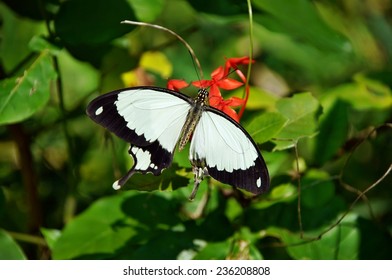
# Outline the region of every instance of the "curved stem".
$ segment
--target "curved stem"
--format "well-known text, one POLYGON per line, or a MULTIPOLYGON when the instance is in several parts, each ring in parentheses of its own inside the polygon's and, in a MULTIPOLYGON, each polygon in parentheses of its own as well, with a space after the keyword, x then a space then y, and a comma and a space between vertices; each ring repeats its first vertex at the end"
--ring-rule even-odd
POLYGON ((253 14, 252 9, 251 0, 247 0, 248 7, 249 21, 249 57, 250 61, 248 65, 247 74, 245 85, 245 89, 244 92, 243 97, 245 101, 240 110, 238 115, 240 119, 241 118, 243 114, 247 104, 249 96, 249 85, 251 69, 252 65, 253 51, 253 14))

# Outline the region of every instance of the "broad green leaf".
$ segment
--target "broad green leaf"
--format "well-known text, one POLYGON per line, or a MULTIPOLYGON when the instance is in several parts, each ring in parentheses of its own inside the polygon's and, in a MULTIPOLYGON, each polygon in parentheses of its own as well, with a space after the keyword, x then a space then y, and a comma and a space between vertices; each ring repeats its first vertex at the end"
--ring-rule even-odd
MULTIPOLYGON (((335 81, 343 76, 348 78, 353 67, 358 67, 358 57, 354 54, 353 47, 350 40, 344 38, 340 32, 330 28, 330 25, 325 23, 324 18, 319 15, 318 10, 313 2, 306 0, 295 0, 291 1, 279 0, 275 1, 263 0, 253 0, 255 10, 254 17, 255 23, 254 27, 255 37, 262 46, 264 51, 269 54, 267 61, 263 61, 269 66, 290 80, 291 84, 308 84, 310 80, 318 83, 321 81, 335 81), (262 13, 258 12, 256 8, 260 9, 262 13)), ((340 13, 335 13, 335 17, 340 17, 340 13)))
POLYGON ((58 59, 61 76, 64 81, 73 81, 71 82, 63 83, 63 91, 68 94, 64 94, 64 99, 65 107, 68 109, 74 108, 80 104, 88 95, 97 90, 99 86, 100 80, 100 73, 96 69, 86 62, 80 61, 71 56, 69 52, 64 49, 56 55, 58 59))
POLYGON ((61 235, 54 244, 52 251, 54 259, 69 259, 80 258, 91 255, 110 255, 123 246, 127 240, 133 236, 137 235, 137 222, 131 217, 127 217, 121 208, 125 200, 135 193, 128 192, 116 196, 104 198, 94 203, 84 212, 67 224, 61 235))
POLYGON ((126 1, 130 4, 134 11, 136 16, 139 21, 147 22, 151 22, 155 20, 160 14, 164 8, 165 2, 164 0, 152 0, 148 1, 142 0, 128 0, 126 1))
POLYGON ((324 93, 323 99, 330 100, 334 100, 338 98, 353 106, 356 110, 369 110, 376 109, 380 110, 385 109, 392 108, 392 93, 388 86, 385 85, 378 81, 370 79, 360 75, 355 76, 355 82, 351 83, 343 84, 337 87, 333 88, 328 91, 324 93))
POLYGON ((0 260, 25 260, 26 258, 22 250, 19 246, 4 230, 0 229, 0 260))
MULTIPOLYGON (((2 2, 0 4, 0 11, 2 23, 1 34, 2 38, 0 46, 0 53, 2 66, 3 66, 6 73, 13 71, 16 66, 32 52, 28 45, 29 41, 37 34, 46 34, 46 28, 43 21, 34 21, 16 14, 11 10, 2 2)), ((18 5, 26 7, 30 2, 21 3, 18 5)))
MULTIPOLYGON (((250 87, 250 92, 247 104, 246 105, 246 110, 274 109, 275 105, 275 104, 278 99, 277 97, 266 91, 257 87, 250 87)), ((227 97, 231 97, 233 96, 241 98, 245 97, 244 96, 244 89, 242 88, 238 88, 240 89, 234 90, 231 95, 230 93, 227 97)))
POLYGON ((309 137, 313 136, 316 132, 317 126, 317 116, 319 109, 319 104, 317 100, 309 93, 300 93, 302 94, 297 94, 290 98, 284 98, 279 100, 276 104, 277 109, 287 120, 286 124, 280 132, 276 137, 280 140, 275 143, 284 142, 285 139, 296 141, 301 138, 305 137, 309 137))
MULTIPOLYGON (((360 232, 356 224, 357 216, 354 214, 350 214, 337 226, 323 236, 318 240, 307 242, 300 238, 298 233, 289 232, 285 229, 271 228, 267 229, 267 234, 270 234, 274 236, 279 236, 287 246, 287 251, 292 258, 302 260, 300 259, 323 260, 332 260, 336 259, 341 260, 346 260, 357 259, 359 255, 360 245, 360 232)), ((314 234, 315 238, 317 233, 308 233, 310 234, 314 234)))
POLYGON ((328 111, 322 116, 320 120, 319 133, 315 138, 315 148, 313 157, 313 161, 320 165, 324 164, 327 161, 333 157, 346 141, 349 127, 349 123, 348 114, 349 107, 346 102, 342 101, 338 99, 328 111))
POLYGON ((125 192, 118 195, 101 199, 97 201, 86 210, 67 224, 61 235, 54 244, 53 249, 53 259, 82 259, 86 258, 103 259, 123 257, 131 258, 134 252, 130 248, 135 249, 146 243, 147 240, 151 240, 161 233, 160 229, 169 230, 179 223, 179 219, 176 215, 176 211, 178 206, 176 202, 170 199, 170 196, 160 193, 149 194, 147 193, 125 192))
POLYGON ((60 8, 54 19, 54 23, 57 35, 62 43, 73 56, 81 60, 91 62, 95 67, 100 67, 106 55, 112 48, 112 41, 133 30, 135 27, 130 25, 120 24, 124 20, 135 20, 133 11, 127 2, 123 0, 114 0, 109 2, 105 0, 87 0, 79 1, 65 1, 61 2, 60 8))
POLYGON ((28 69, 26 69, 22 76, 10 78, 4 80, 0 82, 0 124, 8 124, 23 121, 31 116, 45 105, 49 99, 50 93, 50 85, 52 80, 56 77, 56 73, 53 68, 51 58, 48 51, 43 51, 37 58, 28 69))
POLYGON ((280 31, 310 42, 321 48, 327 48, 332 51, 344 51, 346 40, 344 40, 342 36, 329 27, 322 19, 318 13, 316 7, 310 2, 306 0, 289 0, 291 1, 281 0, 270 1, 268 0, 254 0, 253 2, 255 6, 267 13, 266 19, 264 20, 264 24, 273 29, 280 31))
POLYGON ((118 37, 130 31, 132 26, 119 24, 124 20, 134 20, 133 11, 126 1, 122 0, 114 0, 109 3, 105 0, 85 0, 81 1, 66 1, 61 3, 60 9, 55 18, 55 26, 57 34, 67 45, 77 46, 78 45, 98 45, 105 44, 118 37))
POLYGON ((256 142, 260 144, 265 142, 269 140, 275 136, 283 127, 287 120, 282 114, 275 112, 269 112, 260 115, 252 120, 250 124, 246 128, 249 133, 256 142))
POLYGON ((59 238, 61 235, 61 231, 57 229, 55 229, 41 228, 40 230, 47 244, 50 249, 53 249, 55 243, 59 238))
POLYGON ((28 45, 30 49, 36 52, 39 52, 48 51, 53 55, 57 55, 62 50, 57 46, 56 46, 51 43, 46 39, 41 36, 35 36, 29 41, 28 45))

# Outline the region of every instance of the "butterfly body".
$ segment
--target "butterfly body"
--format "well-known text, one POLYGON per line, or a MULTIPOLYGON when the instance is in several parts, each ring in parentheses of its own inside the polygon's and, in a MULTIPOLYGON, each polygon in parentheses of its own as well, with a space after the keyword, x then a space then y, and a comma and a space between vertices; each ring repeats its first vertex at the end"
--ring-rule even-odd
POLYGON ((170 166, 173 158, 173 154, 176 146, 182 150, 191 137, 189 155, 195 177, 195 183, 194 194, 205 175, 209 175, 220 181, 246 190, 255 194, 259 194, 267 190, 269 186, 269 175, 264 161, 255 143, 246 131, 236 122, 219 110, 205 104, 209 93, 204 89, 200 89, 196 99, 192 99, 181 93, 166 89, 154 87, 137 87, 114 91, 96 98, 87 106, 87 114, 96 122, 131 144, 129 151, 134 160, 134 165, 124 177, 114 183, 113 188, 120 188, 136 172, 158 175, 166 168, 170 166))

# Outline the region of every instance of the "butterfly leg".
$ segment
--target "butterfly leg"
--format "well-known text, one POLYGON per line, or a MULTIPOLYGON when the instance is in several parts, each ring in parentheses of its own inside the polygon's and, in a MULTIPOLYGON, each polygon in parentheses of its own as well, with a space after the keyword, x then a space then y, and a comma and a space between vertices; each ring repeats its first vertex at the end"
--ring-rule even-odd
POLYGON ((195 197, 198 190, 199 186, 202 181, 204 177, 204 176, 208 176, 208 171, 206 167, 202 167, 194 165, 193 164, 194 182, 194 187, 191 194, 189 198, 190 201, 193 201, 195 197))

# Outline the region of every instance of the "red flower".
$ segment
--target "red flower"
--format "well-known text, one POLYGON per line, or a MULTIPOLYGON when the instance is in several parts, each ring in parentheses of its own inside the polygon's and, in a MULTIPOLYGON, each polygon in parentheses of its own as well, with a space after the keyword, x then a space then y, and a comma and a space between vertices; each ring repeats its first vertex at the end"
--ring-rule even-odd
MULTIPOLYGON (((237 89, 246 83, 246 78, 242 71, 238 69, 238 65, 245 65, 253 62, 247 57, 243 57, 239 58, 233 58, 227 59, 224 67, 221 66, 212 72, 210 80, 204 80, 192 82, 195 87, 202 88, 210 88, 209 93, 209 105, 225 113, 236 121, 238 122, 245 108, 249 93, 249 87, 246 88, 246 95, 244 99, 233 97, 227 99, 223 99, 220 89, 229 90, 237 89), (232 70, 237 74, 241 81, 236 80, 228 77, 232 70), (237 107, 242 106, 239 114, 231 107, 237 107)), ((167 86, 170 89, 179 90, 189 85, 184 80, 170 80, 167 86)))
POLYGON ((167 84, 167 88, 171 90, 180 91, 180 89, 187 87, 189 85, 186 81, 177 79, 171 79, 173 80, 169 80, 167 84))

